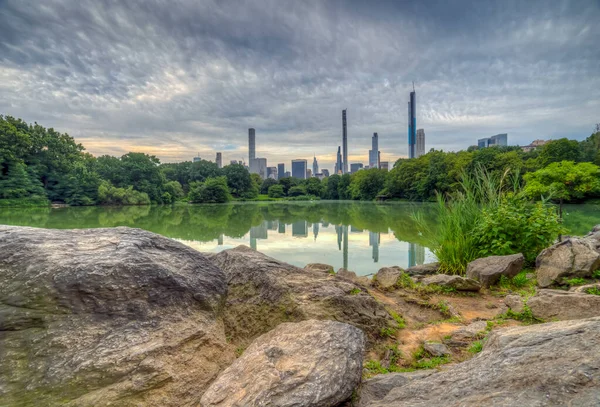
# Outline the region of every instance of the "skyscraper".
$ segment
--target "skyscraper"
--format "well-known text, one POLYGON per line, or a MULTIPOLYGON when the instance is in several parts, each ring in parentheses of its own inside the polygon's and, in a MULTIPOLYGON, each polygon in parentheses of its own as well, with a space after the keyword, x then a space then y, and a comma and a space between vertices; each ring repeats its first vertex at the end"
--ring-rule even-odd
POLYGON ((501 133, 503 134, 498 134, 488 138, 483 138, 478 140, 478 147, 480 148, 484 148, 494 146, 507 146, 507 134, 505 133, 501 133))
POLYGON ((341 150, 340 146, 338 146, 337 157, 335 169, 335 174, 338 174, 343 173, 342 155, 341 154, 340 150, 341 150))
POLYGON ((296 160, 292 160, 292 177, 298 178, 301 179, 306 179, 307 169, 307 160, 303 159, 298 159, 296 160))
POLYGON ((329 177, 330 175, 330 174, 328 169, 324 169, 323 168, 322 173, 324 177, 329 177))
POLYGON ((319 168, 317 160, 315 155, 313 159, 312 170, 312 172, 315 176, 318 172, 319 174, 319 168))
MULTIPOLYGON (((254 173, 255 173, 259 174, 262 179, 266 179, 268 175, 267 172, 267 159, 265 158, 255 158, 253 161, 255 170, 254 173)), ((249 172, 253 172, 252 167, 251 165, 251 171, 249 172)))
POLYGON ((372 137, 372 148, 369 152, 369 167, 372 168, 379 168, 379 160, 378 139, 378 134, 375 132, 372 137))
POLYGON ((342 167, 340 168, 342 172, 342 174, 346 174, 348 171, 348 156, 347 133, 347 121, 346 110, 345 108, 342 112, 343 135, 343 150, 342 167))
POLYGON ((249 128, 248 130, 249 150, 249 162, 251 166, 253 160, 256 158, 255 155, 256 151, 255 150, 255 129, 253 128, 249 128))
POLYGON ((408 152, 409 158, 415 158, 416 154, 415 148, 416 140, 416 94, 414 90, 414 83, 413 85, 413 90, 410 94, 410 100, 408 103, 408 152))
POLYGON ((278 171, 277 167, 273 167, 267 167, 267 178, 269 178, 277 180, 278 171))
POLYGON ((416 156, 417 158, 425 154, 425 134, 424 129, 418 129, 416 133, 416 156))
POLYGON ((222 154, 221 152, 217 152, 216 155, 216 163, 218 168, 221 169, 222 167, 222 154))
POLYGON ((363 168, 363 164, 361 163, 352 163, 350 166, 350 173, 353 174, 357 172, 359 170, 363 168))
POLYGON ((283 163, 279 163, 277 166, 277 179, 281 179, 285 177, 285 164, 283 163))

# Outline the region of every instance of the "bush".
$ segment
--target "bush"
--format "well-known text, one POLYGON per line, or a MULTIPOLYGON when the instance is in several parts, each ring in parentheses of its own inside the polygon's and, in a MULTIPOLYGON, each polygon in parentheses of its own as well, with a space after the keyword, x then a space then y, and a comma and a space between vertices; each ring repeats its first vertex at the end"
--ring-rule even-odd
POLYGON ((308 194, 307 193, 306 189, 304 186, 298 185, 299 186, 294 186, 289 189, 288 192, 288 196, 293 197, 304 195, 308 194))
POLYGON ((268 194, 269 198, 280 198, 284 196, 284 190, 282 185, 273 185, 268 188, 268 194))
POLYGON ((147 193, 136 191, 131 185, 127 188, 120 188, 114 187, 109 181, 102 181, 98 189, 98 203, 106 205, 149 205, 151 202, 147 193))
POLYGON ((533 263, 541 250, 552 245, 556 238, 565 231, 561 225, 555 209, 540 202, 536 203, 529 202, 522 198, 511 194, 502 198, 500 204, 483 210, 481 218, 474 230, 475 243, 479 248, 477 255, 481 257, 493 255, 506 255, 518 253, 522 253, 529 264, 533 263))
POLYGON ((193 203, 225 203, 231 201, 231 195, 227 183, 227 179, 224 177, 219 177, 215 178, 208 178, 204 183, 198 182, 194 182, 190 183, 189 201, 193 203))

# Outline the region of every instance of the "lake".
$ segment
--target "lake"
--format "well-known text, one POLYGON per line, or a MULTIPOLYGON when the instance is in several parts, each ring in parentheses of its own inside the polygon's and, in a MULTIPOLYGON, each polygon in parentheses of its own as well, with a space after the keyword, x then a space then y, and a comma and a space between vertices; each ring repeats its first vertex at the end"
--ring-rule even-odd
MULTIPOLYGON (((412 214, 420 210, 424 219, 434 227, 435 223, 434 208, 432 204, 318 201, 314 202, 253 202, 216 205, 184 205, 172 206, 33 208, 0 208, 0 224, 55 228, 88 228, 126 226, 142 228, 180 241, 202 252, 216 252, 244 244, 280 260, 302 267, 308 263, 315 262, 330 264, 336 269, 343 267, 364 276, 374 273, 381 267, 397 265, 403 268, 436 260, 427 247, 427 241, 419 233, 412 214)), ((585 234, 596 224, 600 224, 600 205, 567 205, 564 210, 566 226, 573 235, 585 234)))

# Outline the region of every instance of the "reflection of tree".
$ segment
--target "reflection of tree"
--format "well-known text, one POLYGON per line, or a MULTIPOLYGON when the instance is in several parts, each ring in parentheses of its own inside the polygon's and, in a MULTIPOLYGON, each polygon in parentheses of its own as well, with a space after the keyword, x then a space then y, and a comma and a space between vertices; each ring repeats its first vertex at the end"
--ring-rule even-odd
POLYGON ((26 225, 36 227, 46 227, 51 209, 48 207, 34 207, 28 208, 6 207, 4 208, 0 208, 0 224, 9 225, 26 225))
POLYGON ((564 224, 567 229, 569 234, 574 235, 583 235, 589 232, 595 225, 600 224, 600 204, 587 204, 585 205, 564 205, 563 212, 563 220, 564 224))
MULTIPOLYGON (((141 218, 148 216, 152 207, 148 205, 141 206, 132 206, 110 207, 96 207, 84 208, 89 209, 96 213, 97 211, 98 226, 104 227, 129 226, 141 227, 138 222, 141 218), (98 212, 97 209, 101 209, 98 212)), ((82 217, 79 208, 69 208, 75 217, 76 214, 82 217)))

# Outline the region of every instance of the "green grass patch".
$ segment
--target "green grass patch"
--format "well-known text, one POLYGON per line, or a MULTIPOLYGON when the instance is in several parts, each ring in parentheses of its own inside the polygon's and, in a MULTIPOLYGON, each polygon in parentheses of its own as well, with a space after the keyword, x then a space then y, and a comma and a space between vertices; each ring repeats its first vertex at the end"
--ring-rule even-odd
POLYGON ((566 279, 567 278, 563 279, 563 285, 572 286, 574 286, 583 285, 587 283, 587 280, 582 278, 578 278, 566 279))
POLYGON ((389 327, 382 327, 380 330, 380 336, 384 338, 390 338, 394 337, 397 331, 395 328, 389 327))
POLYGON ((478 341, 473 342, 467 350, 468 352, 472 354, 476 354, 482 351, 483 347, 483 342, 480 340, 478 341))
POLYGON ((600 270, 597 270, 593 272, 592 277, 592 278, 596 279, 600 279, 600 270))
POLYGON ((598 287, 593 287, 589 288, 585 291, 587 294, 598 295, 600 296, 600 288, 598 287))
POLYGON ((505 313, 498 316, 497 319, 511 319, 520 321, 528 325, 531 324, 541 323, 545 321, 540 319, 533 316, 532 312, 528 306, 524 305, 523 311, 519 313, 509 310, 505 313))
POLYGON ((395 312, 390 310, 389 313, 396 322, 397 324, 397 328, 400 329, 405 328, 406 324, 406 323, 402 316, 401 316, 395 312))
POLYGON ((359 295, 357 294, 361 293, 361 289, 357 288, 353 288, 350 292, 350 295, 359 295))

